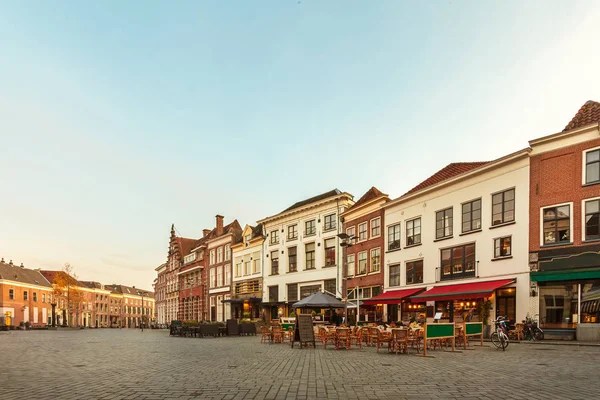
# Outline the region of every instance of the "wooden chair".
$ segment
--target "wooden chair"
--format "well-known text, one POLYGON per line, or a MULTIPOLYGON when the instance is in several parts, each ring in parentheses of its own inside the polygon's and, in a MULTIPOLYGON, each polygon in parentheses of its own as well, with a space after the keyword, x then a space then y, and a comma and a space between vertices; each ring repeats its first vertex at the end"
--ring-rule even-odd
POLYGON ((455 342, 456 346, 460 345, 464 345, 468 346, 468 338, 466 338, 463 334, 463 332, 462 325, 455 325, 455 342), (466 340, 466 345, 465 343, 466 340))
POLYGON ((337 329, 336 330, 336 335, 335 346, 338 351, 341 347, 345 347, 346 349, 350 349, 351 345, 350 330, 347 328, 339 328, 337 329))
POLYGON ((323 326, 324 327, 320 327, 319 332, 319 337, 321 341, 324 350, 327 346, 328 341, 329 342, 335 346, 336 342, 335 331, 323 326))
POLYGON ((515 329, 511 330, 508 332, 509 338, 518 340, 518 341, 522 340, 523 336, 524 336, 523 332, 524 324, 522 323, 516 323, 515 325, 515 329))
POLYGON ((283 331, 281 326, 273 326, 271 332, 271 339, 273 343, 283 343, 283 331))
POLYGON ((261 329, 261 343, 271 342, 271 333, 268 326, 263 326, 261 329))
POLYGON ((392 344, 393 344, 392 348, 396 355, 399 351, 408 354, 408 347, 409 341, 408 330, 400 328, 401 329, 392 329, 392 344))
POLYGON ((294 328, 293 328, 290 326, 287 331, 287 336, 289 340, 290 343, 293 342, 294 338, 294 334, 295 334, 294 328))
POLYGON ((418 354, 420 350, 423 340, 423 330, 419 329, 409 329, 408 340, 408 341, 411 346, 411 347, 416 348, 418 354))
POLYGON ((350 336, 351 344, 353 344, 358 345, 362 350, 363 340, 363 332, 366 330, 359 327, 359 328, 354 330, 354 331, 350 336))
POLYGON ((378 336, 380 332, 380 330, 375 327, 369 327, 368 330, 367 342, 367 346, 372 346, 376 345, 378 336))
POLYGON ((377 353, 381 347, 385 344, 387 343, 388 349, 388 351, 390 351, 392 344, 392 339, 391 335, 386 333, 386 332, 379 330, 376 327, 377 333, 376 341, 377 353))

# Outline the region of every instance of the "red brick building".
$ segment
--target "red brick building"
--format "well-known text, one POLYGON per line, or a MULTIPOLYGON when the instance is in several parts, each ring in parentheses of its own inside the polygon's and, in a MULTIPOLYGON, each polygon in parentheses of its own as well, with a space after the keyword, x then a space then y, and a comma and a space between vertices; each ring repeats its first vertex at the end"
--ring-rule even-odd
MULTIPOLYGON (((531 276, 532 312, 539 313, 542 327, 557 334, 572 334, 576 329, 578 338, 587 334, 583 331, 600 322, 600 134, 599 126, 600 116, 600 103, 587 101, 562 132, 530 141, 531 150, 530 167, 530 222, 529 243, 531 276)), ((596 326, 596 334, 600 336, 600 328, 596 326)))
POLYGON ((378 295, 383 292, 384 278, 384 270, 382 262, 384 253, 388 248, 384 242, 384 231, 385 227, 384 212, 381 206, 391 200, 388 196, 373 186, 353 205, 339 216, 343 222, 343 231, 347 236, 342 246, 344 246, 343 291, 349 302, 348 318, 350 323, 356 321, 358 311, 360 321, 374 321, 383 317, 383 305, 374 302, 368 303, 369 299, 378 295))
POLYGON ((180 313, 180 282, 179 275, 180 269, 183 265, 185 256, 195 247, 198 239, 180 237, 175 234, 175 228, 172 224, 166 270, 164 273, 165 297, 163 306, 164 306, 165 319, 168 324, 173 320, 179 319, 180 313))
POLYGON ((179 307, 178 320, 187 320, 202 321, 208 319, 208 308, 206 304, 207 293, 206 280, 206 271, 208 255, 207 242, 214 234, 214 230, 204 229, 202 238, 196 241, 190 250, 184 256, 183 263, 178 273, 179 285, 179 307))

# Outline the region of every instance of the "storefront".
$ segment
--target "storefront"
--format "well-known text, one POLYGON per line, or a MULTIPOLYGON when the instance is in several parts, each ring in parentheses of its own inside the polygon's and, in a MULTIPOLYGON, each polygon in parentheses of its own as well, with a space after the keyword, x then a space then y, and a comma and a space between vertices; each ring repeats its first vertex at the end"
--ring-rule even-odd
POLYGON ((375 310, 374 317, 377 318, 377 307, 380 307, 380 313, 384 314, 383 306, 385 305, 387 309, 386 318, 382 315, 379 317, 389 323, 405 320, 404 316, 409 318, 417 310, 413 310, 412 305, 408 309, 409 303, 407 299, 411 296, 421 292, 426 288, 412 288, 410 289, 388 291, 364 301, 365 307, 376 307, 375 310))

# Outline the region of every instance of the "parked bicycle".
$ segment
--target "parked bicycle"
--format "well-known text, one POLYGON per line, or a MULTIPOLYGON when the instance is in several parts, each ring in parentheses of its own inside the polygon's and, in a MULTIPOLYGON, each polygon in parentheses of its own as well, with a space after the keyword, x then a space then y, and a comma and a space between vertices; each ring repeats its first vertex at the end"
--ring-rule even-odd
POLYGON ((495 327, 495 331, 491 335, 491 342, 498 348, 502 348, 503 352, 509 344, 509 339, 507 334, 508 330, 506 323, 506 318, 502 316, 498 316, 494 321, 495 327))
MULTIPOLYGON (((525 339, 534 341, 539 340, 544 340, 544 333, 542 329, 538 327, 537 321, 532 318, 528 316, 524 322, 523 331, 523 335, 525 339)), ((538 315, 540 314, 536 314, 536 316, 538 315)))

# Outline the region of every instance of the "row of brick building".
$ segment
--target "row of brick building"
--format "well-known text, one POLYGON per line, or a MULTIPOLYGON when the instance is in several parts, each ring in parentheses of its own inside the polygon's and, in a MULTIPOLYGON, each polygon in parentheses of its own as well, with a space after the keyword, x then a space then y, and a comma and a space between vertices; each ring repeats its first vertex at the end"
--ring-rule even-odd
POLYGON ((41 327, 53 325, 58 326, 100 327, 138 327, 143 322, 148 325, 153 322, 155 303, 153 293, 123 285, 104 285, 98 282, 76 280, 62 271, 56 271, 25 268, 22 264, 18 266, 10 262, 6 263, 3 258, 0 262, 0 326, 18 326, 22 324, 28 324, 41 327))
POLYGON ((298 202, 278 213, 242 228, 236 220, 223 227, 223 217, 217 216, 215 229, 204 230, 202 239, 190 239, 177 236, 172 226, 167 262, 156 269, 157 322, 166 324, 175 319, 222 321, 231 317, 273 318, 290 313, 291 304, 319 290, 325 290, 348 302, 346 314, 350 321, 379 320, 393 321, 432 317, 437 314, 448 320, 460 320, 467 314, 481 312, 489 306, 491 318, 504 314, 515 321, 538 313, 543 327, 559 336, 598 334, 600 313, 600 103, 589 101, 583 105, 563 131, 530 141, 527 147, 492 161, 460 162, 449 164, 400 197, 393 199, 373 186, 355 202, 351 194, 335 190, 298 202))

